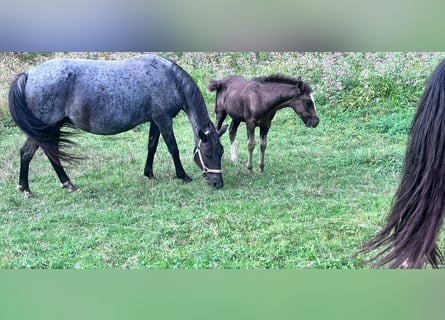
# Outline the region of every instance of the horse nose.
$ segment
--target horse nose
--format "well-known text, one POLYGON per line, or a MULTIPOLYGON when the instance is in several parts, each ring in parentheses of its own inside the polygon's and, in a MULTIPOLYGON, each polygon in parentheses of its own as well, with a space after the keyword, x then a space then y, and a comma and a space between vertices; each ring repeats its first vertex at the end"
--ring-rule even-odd
POLYGON ((212 186, 217 189, 219 189, 223 187, 223 182, 222 178, 213 177, 209 179, 208 180, 208 184, 212 186))
POLYGON ((214 182, 213 183, 213 187, 216 187, 214 188, 219 189, 223 187, 223 182, 221 181, 216 181, 214 182))
POLYGON ((317 117, 316 116, 313 120, 312 128, 313 127, 314 128, 318 126, 319 122, 319 118, 317 117))
POLYGON ((319 123, 319 118, 317 117, 311 117, 313 118, 308 118, 307 122, 305 123, 306 125, 306 127, 313 128, 317 127, 317 126, 319 123))

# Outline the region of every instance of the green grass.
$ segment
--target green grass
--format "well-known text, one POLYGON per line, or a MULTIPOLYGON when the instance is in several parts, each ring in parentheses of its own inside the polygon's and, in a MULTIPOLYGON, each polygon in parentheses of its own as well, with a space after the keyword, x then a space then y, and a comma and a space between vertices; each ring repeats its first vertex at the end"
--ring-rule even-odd
MULTIPOLYGON (((200 268, 364 268, 364 256, 353 256, 360 246, 380 229, 385 219, 398 181, 405 150, 406 137, 416 105, 393 105, 394 96, 386 97, 368 104, 368 119, 362 106, 339 103, 354 100, 357 96, 329 97, 331 102, 318 105, 321 122, 316 129, 307 129, 291 110, 282 110, 275 116, 268 138, 265 173, 258 173, 257 165, 259 146, 254 152, 255 170, 251 175, 246 171, 247 152, 245 126, 240 126, 237 140, 239 148, 239 165, 231 163, 227 133, 221 139, 226 151, 223 157, 224 188, 216 191, 206 185, 197 166, 192 162, 193 139, 190 125, 184 113, 180 113, 173 123, 185 171, 195 180, 187 185, 175 178, 173 163, 162 138, 155 157, 154 170, 157 180, 151 181, 143 177, 148 129, 147 123, 123 134, 105 137, 82 133, 74 138, 77 143, 73 150, 87 159, 67 168, 67 172, 80 190, 73 194, 60 188, 55 174, 46 158, 39 152, 31 163, 30 184, 36 198, 26 199, 16 189, 19 162, 18 151, 25 138, 6 116, 0 119, 0 145, 0 268, 200 268)), ((202 78, 216 75, 214 69, 199 69, 191 75, 199 74, 199 86, 205 91, 202 78)), ((212 95, 205 93, 210 115, 214 120, 212 95)), ((244 70, 260 73, 265 70, 247 63, 244 70)), ((412 100, 413 96, 396 98, 412 100)))
MULTIPOLYGON (((227 151, 223 159, 225 187, 221 190, 213 190, 205 184, 192 160, 191 130, 184 115, 177 116, 175 128, 185 169, 195 180, 187 185, 174 177, 174 166, 164 144, 160 145, 155 161, 156 182, 142 177, 147 131, 145 126, 117 136, 103 137, 84 134, 77 137, 75 151, 89 158, 68 169, 70 176, 80 188, 79 192, 71 194, 58 187, 58 181, 47 160, 41 153, 36 156, 31 165, 31 186, 36 195, 35 199, 26 199, 15 189, 18 165, 18 149, 23 138, 16 128, 10 128, 2 134, 1 150, 7 150, 0 159, 7 171, 3 174, 0 192, 2 200, 0 222, 0 267, 5 268, 313 268, 361 268, 362 260, 351 257, 363 241, 373 234, 388 210, 404 150, 403 137, 389 137, 375 132, 371 134, 369 128, 356 118, 337 120, 323 116, 321 125, 313 130, 305 128, 287 109, 278 114, 269 138, 265 172, 248 174, 244 166, 247 158, 243 126, 239 133, 240 165, 232 165, 227 151)), ((228 137, 224 136, 223 145, 228 146, 228 137)))

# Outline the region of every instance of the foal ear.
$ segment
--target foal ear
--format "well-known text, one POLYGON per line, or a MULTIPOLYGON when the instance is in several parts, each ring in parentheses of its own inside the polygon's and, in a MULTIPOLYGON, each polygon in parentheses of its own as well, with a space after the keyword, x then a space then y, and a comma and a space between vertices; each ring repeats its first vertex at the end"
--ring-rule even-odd
POLYGON ((296 85, 297 89, 297 93, 298 95, 302 94, 302 93, 304 90, 304 84, 300 75, 297 79, 297 83, 296 85))
POLYGON ((218 131, 218 133, 217 131, 219 137, 221 137, 226 131, 228 127, 228 125, 225 125, 221 127, 218 131))

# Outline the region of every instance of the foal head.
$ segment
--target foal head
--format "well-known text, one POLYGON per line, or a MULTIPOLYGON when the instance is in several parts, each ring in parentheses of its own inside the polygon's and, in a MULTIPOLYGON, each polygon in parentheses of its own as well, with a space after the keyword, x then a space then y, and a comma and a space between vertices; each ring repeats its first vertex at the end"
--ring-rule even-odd
POLYGON ((223 181, 221 165, 221 160, 224 150, 219 138, 227 130, 227 124, 218 131, 215 130, 213 126, 211 128, 204 131, 198 130, 199 140, 194 152, 194 162, 201 168, 203 177, 205 177, 208 184, 218 189, 223 186, 223 181))
POLYGON ((307 127, 315 128, 318 124, 319 120, 314 101, 311 87, 306 83, 301 80, 301 77, 299 77, 296 83, 296 93, 295 97, 291 100, 290 105, 299 116, 307 127))

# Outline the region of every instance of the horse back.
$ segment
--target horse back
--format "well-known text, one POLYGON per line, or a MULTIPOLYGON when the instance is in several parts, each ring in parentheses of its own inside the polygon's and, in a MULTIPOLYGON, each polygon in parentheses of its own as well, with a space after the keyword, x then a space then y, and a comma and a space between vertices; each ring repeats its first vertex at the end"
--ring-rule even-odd
POLYGON ((28 104, 36 115, 49 123, 54 123, 66 118, 81 129, 92 133, 103 134, 113 134, 131 129, 141 123, 151 120, 152 115, 154 107, 160 108, 161 104, 163 108, 162 112, 175 115, 179 111, 178 102, 180 95, 175 84, 170 75, 172 62, 157 56, 145 55, 124 60, 114 61, 78 59, 54 59, 44 63, 30 70, 28 74, 28 83, 26 89, 28 104))

